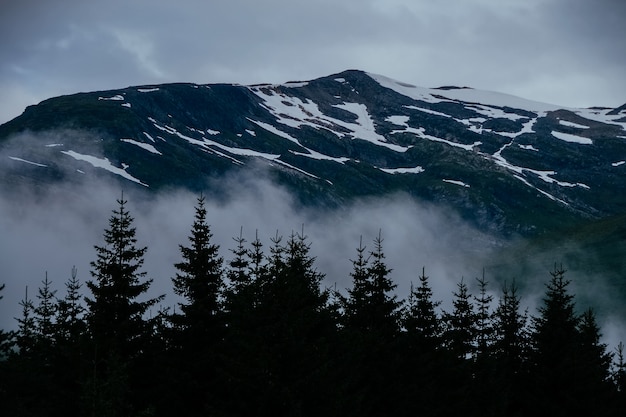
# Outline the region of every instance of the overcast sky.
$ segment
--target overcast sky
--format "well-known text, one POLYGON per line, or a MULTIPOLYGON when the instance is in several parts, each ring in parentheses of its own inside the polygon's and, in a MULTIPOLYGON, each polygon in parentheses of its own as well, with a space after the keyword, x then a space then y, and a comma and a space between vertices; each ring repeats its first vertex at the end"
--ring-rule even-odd
POLYGON ((174 82, 212 83, 227 82, 246 84, 311 79, 350 69, 361 69, 425 87, 460 85, 509 93, 532 99, 571 107, 598 106, 616 107, 626 102, 626 0, 348 0, 189 0, 167 1, 145 0, 54 0, 3 0, 0 5, 0 124, 18 116, 26 106, 54 96, 76 92, 120 88, 132 85, 174 82))

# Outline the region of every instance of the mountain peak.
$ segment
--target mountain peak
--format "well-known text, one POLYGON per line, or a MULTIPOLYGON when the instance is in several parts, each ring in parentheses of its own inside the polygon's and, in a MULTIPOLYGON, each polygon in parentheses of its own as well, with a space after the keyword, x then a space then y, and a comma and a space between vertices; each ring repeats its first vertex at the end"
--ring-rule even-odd
POLYGON ((339 205, 356 198, 402 191, 421 201, 435 201, 449 206, 480 226, 508 233, 528 233, 589 218, 600 218, 622 212, 626 199, 621 191, 626 163, 626 135, 623 109, 566 109, 500 93, 453 86, 425 88, 354 69, 308 81, 292 81, 279 85, 194 84, 184 83, 151 85, 57 97, 28 108, 23 115, 0 127, 0 146, 3 187, 71 181, 87 181, 91 176, 113 178, 151 191, 180 186, 200 191, 208 181, 241 170, 262 167, 306 204, 339 205))

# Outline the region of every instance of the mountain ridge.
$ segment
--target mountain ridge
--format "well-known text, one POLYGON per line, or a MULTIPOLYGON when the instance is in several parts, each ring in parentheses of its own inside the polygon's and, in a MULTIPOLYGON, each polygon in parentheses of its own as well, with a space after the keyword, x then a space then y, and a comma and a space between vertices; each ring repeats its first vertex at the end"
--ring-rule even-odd
POLYGON ((91 176, 110 178, 154 191, 179 187, 199 191, 207 187, 207 181, 238 170, 264 168, 275 181, 289 189, 303 205, 339 206, 355 198, 399 192, 407 193, 415 199, 449 206, 481 229, 504 235, 532 235, 623 214, 626 200, 620 191, 626 172, 626 105, 613 109, 580 109, 564 108, 504 94, 459 87, 422 88, 358 70, 349 70, 312 80, 258 85, 171 83, 83 93, 52 98, 25 109, 23 114, 0 126, 0 164, 5 180, 1 186, 9 188, 87 180, 91 176))

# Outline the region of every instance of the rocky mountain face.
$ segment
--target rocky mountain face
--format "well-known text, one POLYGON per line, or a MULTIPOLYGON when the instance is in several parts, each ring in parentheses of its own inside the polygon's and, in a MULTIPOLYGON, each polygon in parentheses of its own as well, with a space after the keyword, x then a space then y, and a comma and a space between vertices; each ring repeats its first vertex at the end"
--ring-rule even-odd
POLYGON ((259 170, 289 189, 302 204, 335 207, 357 198, 399 192, 406 193, 419 201, 434 202, 451 208, 483 230, 505 236, 534 236, 618 217, 626 212, 626 105, 618 108, 568 109, 511 96, 463 87, 421 88, 360 71, 352 70, 310 81, 285 83, 280 85, 179 84, 133 87, 53 98, 26 109, 22 115, 0 127, 0 184, 6 192, 24 187, 47 187, 62 183, 88 182, 102 176, 151 193, 178 187, 200 191, 226 175, 243 170, 259 170))

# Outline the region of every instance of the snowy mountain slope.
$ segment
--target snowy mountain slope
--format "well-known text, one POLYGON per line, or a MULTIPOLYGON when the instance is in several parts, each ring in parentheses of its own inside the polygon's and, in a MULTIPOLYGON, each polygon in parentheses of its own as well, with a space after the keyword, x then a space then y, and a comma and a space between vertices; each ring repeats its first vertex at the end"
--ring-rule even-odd
POLYGON ((120 90, 78 94, 50 99, 26 109, 22 115, 0 127, 0 166, 3 188, 88 181, 91 176, 108 177, 152 192, 171 187, 185 187, 196 191, 207 187, 207 180, 244 169, 264 169, 278 182, 291 189, 303 204, 336 206, 354 198, 402 191, 417 199, 445 204, 484 229, 503 234, 530 234, 624 213, 626 199, 622 191, 626 170, 626 106, 614 109, 569 109, 497 93, 457 87, 419 88, 378 75, 351 70, 314 80, 276 85, 183 84, 131 87, 120 90))

